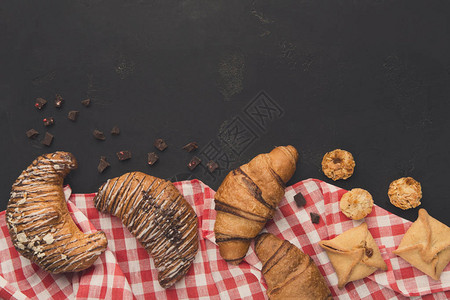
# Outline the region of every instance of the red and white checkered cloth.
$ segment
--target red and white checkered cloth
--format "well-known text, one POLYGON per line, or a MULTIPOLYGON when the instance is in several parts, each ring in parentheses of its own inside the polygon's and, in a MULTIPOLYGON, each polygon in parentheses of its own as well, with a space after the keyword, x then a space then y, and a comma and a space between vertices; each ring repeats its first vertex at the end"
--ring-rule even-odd
MULTIPOLYGON (((200 250, 188 274, 174 286, 166 290, 160 287, 157 278, 157 273, 152 260, 144 249, 122 224, 118 218, 98 212, 93 205, 94 194, 71 194, 70 187, 65 187, 68 206, 73 218, 83 232, 103 230, 108 236, 108 248, 90 268, 82 272, 70 274, 51 275, 20 255, 13 246, 5 223, 4 212, 0 212, 0 297, 7 299, 63 299, 67 298, 88 299, 237 299, 245 298, 265 299, 266 286, 260 271, 261 264, 251 248, 244 262, 237 266, 229 265, 220 257, 213 233, 215 214, 213 201, 214 191, 199 181, 194 180, 174 183, 199 216, 200 240, 200 250)), ((286 189, 286 193, 277 210, 273 220, 268 222, 265 230, 289 241, 311 256, 328 282, 334 297, 340 299, 403 299, 407 296, 421 296, 425 299, 450 299, 450 265, 446 268, 439 281, 435 281, 392 253, 411 223, 376 206, 370 215, 365 219, 375 239, 388 266, 388 272, 379 271, 365 279, 350 283, 342 290, 337 289, 337 277, 326 254, 318 245, 319 240, 329 239, 360 223, 346 218, 339 210, 338 201, 346 191, 318 180, 310 179, 298 183, 286 189), (292 197, 299 191, 306 197, 307 205, 298 209, 292 197), (322 217, 319 225, 311 224, 309 212, 319 213, 322 217)))

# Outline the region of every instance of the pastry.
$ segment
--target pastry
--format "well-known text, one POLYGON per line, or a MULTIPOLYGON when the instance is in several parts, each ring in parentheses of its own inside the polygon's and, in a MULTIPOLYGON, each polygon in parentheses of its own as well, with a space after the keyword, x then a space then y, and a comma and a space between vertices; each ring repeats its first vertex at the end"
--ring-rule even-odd
POLYGON ((271 234, 263 233, 258 236, 255 241, 255 250, 256 254, 263 264, 262 272, 265 280, 268 286, 266 293, 270 299, 309 299, 313 300, 328 299, 332 299, 331 293, 325 280, 314 262, 310 257, 288 241, 282 240, 271 234))
POLYGON ((338 287, 341 289, 349 282, 365 278, 373 273, 378 269, 387 270, 387 267, 375 242, 367 227, 367 223, 363 223, 357 227, 348 230, 333 239, 320 241, 319 244, 325 250, 338 277, 338 287))
POLYGON ((403 177, 392 182, 389 187, 388 194, 391 203, 395 206, 404 210, 411 208, 415 208, 421 204, 422 192, 420 183, 410 177, 403 177))
POLYGON ((281 146, 274 149, 269 153, 258 155, 248 163, 232 171, 228 174, 215 194, 215 209, 217 213, 214 230, 216 241, 219 247, 220 255, 228 262, 236 265, 240 263, 247 253, 251 240, 257 236, 267 221, 272 218, 273 214, 285 191, 285 184, 292 176, 296 168, 298 153, 293 146, 281 146))
POLYGON ((139 172, 131 172, 109 180, 101 186, 94 200, 95 207, 102 212, 108 212, 120 218, 124 224, 153 258, 158 271, 158 278, 160 285, 164 288, 170 287, 187 273, 193 261, 198 250, 198 236, 197 217, 193 209, 171 182, 139 172))
POLYGON ((341 198, 339 205, 342 212, 349 218, 355 220, 359 220, 365 217, 372 212, 373 204, 373 199, 370 193, 362 188, 356 188, 344 194, 341 198))
POLYGON ((351 153, 347 151, 338 149, 332 151, 325 154, 322 161, 322 170, 326 176, 334 181, 341 179, 346 179, 353 175, 354 170, 355 166, 355 162, 353 157, 351 153))
POLYGON ((70 171, 77 168, 76 158, 72 154, 65 152, 56 152, 40 156, 25 170, 21 174, 13 185, 6 211, 6 221, 13 244, 18 252, 35 263, 43 269, 54 274, 66 272, 74 272, 83 270, 91 266, 97 258, 107 248, 107 237, 101 230, 91 234, 85 234, 79 230, 69 214, 62 186, 64 178, 70 171))
POLYGON ((430 216, 425 209, 420 209, 418 218, 411 226, 405 234, 400 243, 399 247, 393 252, 407 261, 412 265, 434 279, 439 280, 442 272, 450 261, 450 228, 444 224, 430 216))

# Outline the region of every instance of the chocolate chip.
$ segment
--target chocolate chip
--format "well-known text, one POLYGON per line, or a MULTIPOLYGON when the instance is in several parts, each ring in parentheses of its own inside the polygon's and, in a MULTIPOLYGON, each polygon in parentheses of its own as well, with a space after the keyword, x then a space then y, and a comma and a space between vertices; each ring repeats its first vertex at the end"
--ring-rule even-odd
POLYGON ((156 147, 159 151, 163 151, 168 147, 165 141, 164 140, 159 138, 160 139, 156 139, 154 143, 155 149, 156 147))
POLYGON ((319 224, 320 220, 320 215, 316 213, 312 213, 314 212, 310 213, 311 221, 311 222, 315 224, 319 224))
POLYGON ((373 255, 373 249, 371 248, 366 247, 365 249, 365 253, 368 258, 371 258, 373 255))
POLYGON ((153 165, 157 162, 159 158, 157 154, 155 152, 151 152, 149 153, 148 154, 148 163, 149 165, 153 165))
POLYGON ((116 153, 117 156, 120 161, 122 161, 130 159, 132 156, 131 152, 127 150, 123 150, 125 151, 120 151, 116 153))
POLYGON ((201 163, 201 159, 195 156, 194 156, 188 164, 188 168, 192 171, 193 170, 201 163))
POLYGON ((48 101, 42 98, 36 98, 36 100, 35 107, 40 110, 46 105, 47 102, 48 101))
POLYGON ((81 101, 82 105, 84 105, 86 107, 90 106, 91 100, 90 99, 86 99, 81 101))
POLYGON ((57 108, 61 108, 62 106, 62 104, 64 100, 61 95, 57 94, 55 97, 55 107, 57 108))
POLYGON ((196 150, 197 148, 198 150, 198 146, 197 142, 191 142, 187 144, 181 149, 188 151, 186 152, 191 152, 196 150))
POLYGON ((298 207, 300 208, 306 205, 306 200, 302 194, 303 193, 299 193, 294 196, 294 199, 298 207))
POLYGON ((111 131, 111 134, 114 135, 118 135, 120 134, 120 130, 118 126, 114 126, 111 131))
POLYGON ((68 115, 68 119, 70 119, 72 121, 76 121, 79 113, 79 111, 69 111, 68 115))
POLYGON ((47 117, 49 118, 44 118, 43 120, 44 126, 47 126, 45 127, 53 125, 55 122, 53 117, 47 117))
POLYGON ((206 165, 209 171, 209 172, 213 173, 219 166, 215 161, 211 160, 206 164, 208 165, 206 165))
POLYGON ((103 173, 104 170, 110 166, 110 164, 106 161, 106 157, 105 156, 101 156, 100 161, 98 167, 98 169, 97 167, 99 173, 103 173))
POLYGON ((94 139, 95 137, 96 139, 104 141, 106 139, 103 132, 100 131, 96 129, 93 132, 94 139))
POLYGON ((38 134, 39 136, 39 132, 34 129, 31 129, 26 132, 26 136, 31 139, 34 139, 38 134))
POLYGON ((47 132, 46 131, 44 138, 44 139, 40 142, 44 145, 48 147, 51 145, 54 138, 55 137, 51 134, 47 132))

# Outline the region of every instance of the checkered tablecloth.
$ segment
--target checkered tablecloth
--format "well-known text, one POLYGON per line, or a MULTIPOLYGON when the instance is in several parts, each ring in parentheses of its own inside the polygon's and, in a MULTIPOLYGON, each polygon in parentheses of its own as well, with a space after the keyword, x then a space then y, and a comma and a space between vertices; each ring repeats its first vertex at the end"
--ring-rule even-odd
MULTIPOLYGON (((159 286, 153 262, 147 253, 116 217, 98 212, 93 205, 94 194, 71 194, 70 187, 65 187, 68 206, 73 218, 83 232, 89 232, 102 229, 108 236, 108 248, 90 268, 82 272, 70 274, 51 275, 17 253, 11 242, 5 222, 4 212, 0 212, 0 297, 7 299, 63 299, 67 298, 86 299, 248 299, 266 299, 266 286, 260 271, 261 264, 251 248, 244 262, 237 266, 228 265, 220 256, 214 241, 213 231, 215 216, 213 199, 214 191, 198 180, 176 182, 175 185, 194 208, 199 218, 200 249, 188 274, 173 287, 165 290, 159 286)), ((365 279, 350 283, 342 290, 337 289, 337 278, 327 255, 318 245, 319 240, 331 238, 360 223, 348 219, 339 211, 338 202, 345 190, 314 179, 308 179, 287 188, 285 196, 275 214, 274 219, 268 222, 265 230, 289 241, 311 256, 328 282, 335 299, 402 299, 406 296, 421 296, 425 299, 450 299, 450 265, 446 268, 439 281, 435 281, 392 253, 411 223, 376 206, 370 215, 365 219, 375 239, 388 266, 388 272, 379 271, 365 279), (308 201, 305 207, 299 209, 292 198, 300 191, 308 201), (311 224, 309 212, 319 213, 322 217, 319 225, 311 224)))

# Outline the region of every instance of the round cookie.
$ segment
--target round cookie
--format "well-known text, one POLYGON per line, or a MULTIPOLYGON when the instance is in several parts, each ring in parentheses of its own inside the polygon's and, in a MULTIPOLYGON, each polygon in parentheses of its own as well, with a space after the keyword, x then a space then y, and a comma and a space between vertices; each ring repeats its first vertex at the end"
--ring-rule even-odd
POLYGON ((369 214, 372 210, 373 206, 373 199, 370 193, 362 188, 356 188, 344 194, 341 198, 339 205, 342 212, 349 218, 355 220, 359 220, 363 218, 369 214))
POLYGON ((391 182, 389 187, 388 194, 391 203, 395 206, 404 210, 417 207, 421 204, 422 192, 420 183, 411 177, 404 177, 391 182))
POLYGON ((351 153, 347 151, 338 149, 332 151, 325 154, 322 161, 322 169, 325 175, 329 178, 335 181, 339 179, 346 179, 353 175, 355 165, 356 165, 353 157, 351 153))

